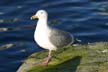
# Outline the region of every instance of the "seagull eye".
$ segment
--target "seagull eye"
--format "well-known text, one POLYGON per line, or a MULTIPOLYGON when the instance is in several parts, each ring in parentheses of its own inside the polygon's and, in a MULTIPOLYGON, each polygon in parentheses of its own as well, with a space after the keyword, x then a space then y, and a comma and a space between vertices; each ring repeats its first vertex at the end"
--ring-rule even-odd
POLYGON ((43 12, 40 13, 43 14, 43 12))

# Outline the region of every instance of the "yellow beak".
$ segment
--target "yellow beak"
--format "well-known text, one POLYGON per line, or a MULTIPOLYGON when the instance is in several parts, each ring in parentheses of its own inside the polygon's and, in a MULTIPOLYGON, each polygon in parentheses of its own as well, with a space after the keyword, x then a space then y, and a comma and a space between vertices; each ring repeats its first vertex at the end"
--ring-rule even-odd
POLYGON ((31 18, 31 19, 35 19, 39 17, 35 16, 34 14, 31 18))

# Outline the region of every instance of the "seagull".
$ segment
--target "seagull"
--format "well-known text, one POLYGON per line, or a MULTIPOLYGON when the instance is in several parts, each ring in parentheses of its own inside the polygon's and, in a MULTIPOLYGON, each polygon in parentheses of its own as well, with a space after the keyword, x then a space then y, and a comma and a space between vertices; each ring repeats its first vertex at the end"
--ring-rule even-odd
POLYGON ((44 10, 38 10, 35 15, 32 16, 31 19, 38 19, 37 24, 34 35, 34 38, 36 42, 41 48, 48 49, 49 50, 48 57, 44 59, 44 60, 41 65, 46 66, 47 66, 50 61, 51 61, 52 55, 53 54, 51 54, 53 50, 57 50, 57 49, 65 47, 71 45, 74 41, 74 37, 71 33, 64 31, 63 31, 59 29, 54 28, 48 25, 48 13, 44 10))

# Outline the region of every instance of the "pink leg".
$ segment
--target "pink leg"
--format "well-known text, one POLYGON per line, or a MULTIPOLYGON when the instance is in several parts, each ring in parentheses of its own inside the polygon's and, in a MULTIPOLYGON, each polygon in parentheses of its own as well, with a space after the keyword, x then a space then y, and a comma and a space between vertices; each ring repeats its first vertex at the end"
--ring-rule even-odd
POLYGON ((44 59, 44 60, 41 65, 43 66, 47 66, 50 61, 52 57, 51 54, 51 50, 49 50, 48 57, 44 59))

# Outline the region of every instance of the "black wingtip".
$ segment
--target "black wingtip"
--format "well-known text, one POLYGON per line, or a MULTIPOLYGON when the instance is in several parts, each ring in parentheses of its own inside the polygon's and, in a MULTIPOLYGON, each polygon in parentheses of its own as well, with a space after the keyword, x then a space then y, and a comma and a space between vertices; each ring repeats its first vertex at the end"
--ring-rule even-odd
POLYGON ((77 44, 83 42, 81 40, 77 39, 76 38, 73 44, 77 44))

